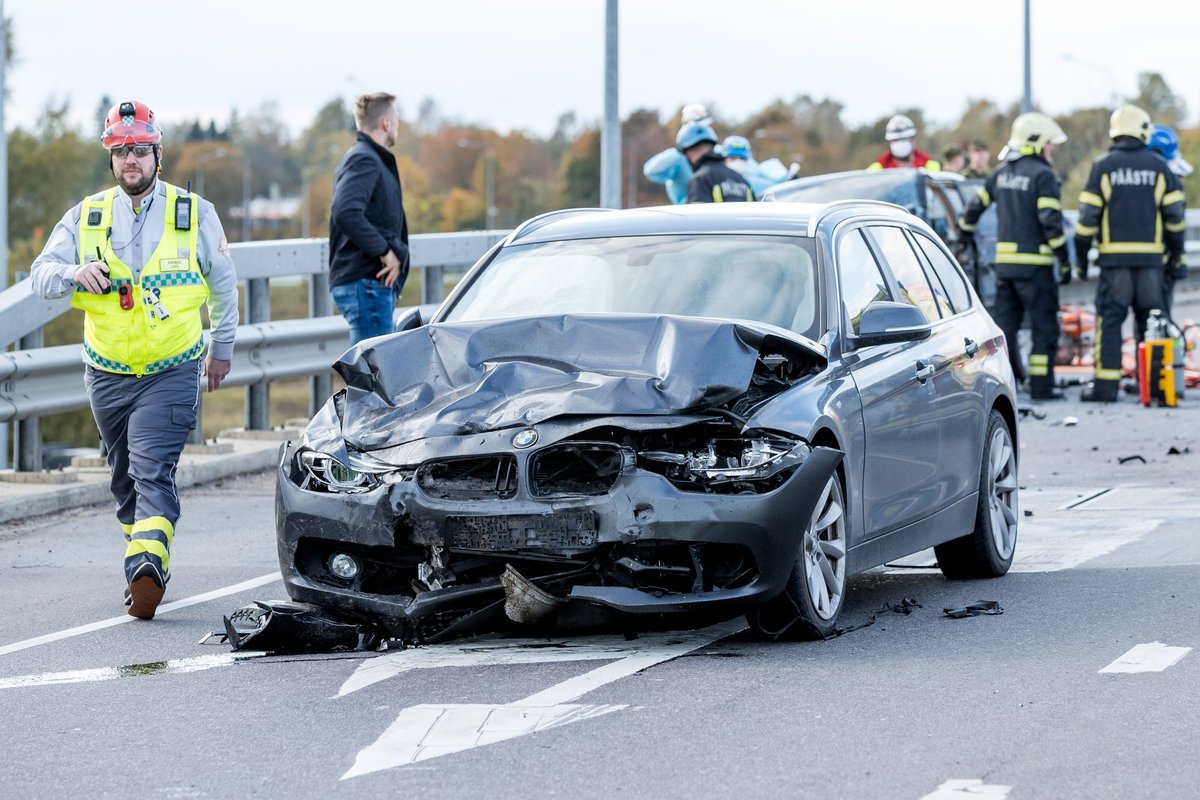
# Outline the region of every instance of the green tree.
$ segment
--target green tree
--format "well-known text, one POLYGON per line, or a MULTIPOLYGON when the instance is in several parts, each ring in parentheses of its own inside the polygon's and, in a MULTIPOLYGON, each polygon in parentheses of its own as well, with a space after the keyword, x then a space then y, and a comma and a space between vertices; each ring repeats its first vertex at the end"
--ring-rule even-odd
POLYGON ((563 159, 560 169, 558 206, 563 208, 578 207, 598 207, 600 202, 600 132, 594 128, 589 128, 581 133, 563 159))
POLYGON ((1147 112, 1156 123, 1178 126, 1187 116, 1187 107, 1183 98, 1173 93, 1162 75, 1156 72, 1140 73, 1138 79, 1139 94, 1131 102, 1147 112))

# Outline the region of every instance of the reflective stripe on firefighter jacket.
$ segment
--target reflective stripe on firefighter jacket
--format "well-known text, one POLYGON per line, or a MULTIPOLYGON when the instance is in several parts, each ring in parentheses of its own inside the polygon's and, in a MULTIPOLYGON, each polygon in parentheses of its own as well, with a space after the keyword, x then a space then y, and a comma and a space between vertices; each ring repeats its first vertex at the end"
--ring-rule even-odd
POLYGON ((199 357, 203 352, 201 308, 210 293, 197 259, 199 197, 195 195, 182 195, 191 198, 188 230, 176 230, 176 198, 181 195, 178 188, 166 183, 166 222, 162 238, 134 283, 132 270, 117 257, 109 242, 113 205, 118 189, 114 187, 103 194, 85 198, 81 208, 78 237, 80 264, 100 256, 109 268, 110 292, 97 296, 78 286, 71 303, 85 312, 84 335, 84 359, 99 369, 115 373, 141 375, 158 372, 199 357), (132 309, 121 308, 121 292, 123 287, 132 301, 132 309))
POLYGON ((981 214, 992 203, 996 203, 998 224, 995 261, 997 265, 1038 267, 1053 266, 1057 258, 1063 264, 1069 263, 1063 226, 1059 182, 1050 165, 1039 152, 1032 151, 1017 159, 1003 164, 981 186, 960 220, 960 227, 967 232, 973 232, 981 214))
POLYGON ((1177 255, 1183 252, 1185 221, 1185 198, 1180 179, 1170 171, 1166 161, 1132 137, 1119 137, 1108 151, 1093 162, 1087 182, 1079 197, 1079 216, 1076 232, 1077 259, 1087 252, 1094 237, 1098 237, 1099 267, 1162 267, 1165 255, 1177 255))

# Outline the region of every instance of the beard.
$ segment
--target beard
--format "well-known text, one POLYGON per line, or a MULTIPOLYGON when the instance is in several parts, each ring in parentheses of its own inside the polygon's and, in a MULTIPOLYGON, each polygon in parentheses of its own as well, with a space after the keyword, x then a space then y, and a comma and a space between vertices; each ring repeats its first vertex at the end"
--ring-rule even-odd
POLYGON ((123 172, 116 174, 118 184, 125 193, 131 197, 137 197, 145 193, 153 184, 155 180, 155 172, 143 173, 137 176, 123 172))

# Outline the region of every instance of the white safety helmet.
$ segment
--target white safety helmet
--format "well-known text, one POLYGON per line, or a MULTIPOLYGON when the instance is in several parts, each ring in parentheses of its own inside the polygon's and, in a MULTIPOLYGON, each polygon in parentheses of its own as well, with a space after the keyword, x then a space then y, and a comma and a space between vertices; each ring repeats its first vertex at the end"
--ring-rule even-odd
POLYGON ((889 142, 897 140, 915 138, 917 134, 916 126, 908 116, 901 114, 897 114, 890 118, 886 125, 885 132, 885 140, 889 142))
POLYGON ((711 122, 711 116, 704 104, 698 103, 692 103, 683 106, 681 113, 681 125, 685 126, 691 122, 711 122))
POLYGON ((1110 121, 1109 137, 1113 139, 1122 136, 1128 136, 1136 138, 1144 143, 1148 143, 1152 127, 1151 120, 1147 112, 1134 105, 1126 105, 1118 108, 1111 114, 1110 121))
POLYGON ((1013 122, 1008 147, 1013 150, 1027 149, 1031 148, 1035 151, 1039 151, 1047 144, 1059 145, 1067 141, 1067 136, 1057 122, 1047 115, 1039 112, 1028 112, 1018 116, 1013 122))

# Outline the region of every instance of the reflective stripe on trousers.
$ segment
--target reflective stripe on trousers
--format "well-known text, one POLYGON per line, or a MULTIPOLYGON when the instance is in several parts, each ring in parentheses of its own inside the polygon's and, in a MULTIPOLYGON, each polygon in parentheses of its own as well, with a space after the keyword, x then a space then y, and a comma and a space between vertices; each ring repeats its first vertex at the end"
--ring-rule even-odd
POLYGON ((169 569, 169 549, 181 509, 174 480, 179 459, 189 433, 196 425, 200 362, 196 360, 144 377, 108 373, 87 365, 85 379, 91 406, 101 437, 107 448, 107 459, 111 472, 110 488, 116 503, 117 519, 127 538, 126 565, 127 579, 138 565, 148 560, 156 563, 165 575, 169 569))
POLYGON ((1122 328, 1131 306, 1140 318, 1144 319, 1152 308, 1161 308, 1164 302, 1163 269, 1154 267, 1126 268, 1104 267, 1101 271, 1095 302, 1097 313, 1096 321, 1095 376, 1096 381, 1118 382, 1121 376, 1122 346, 1122 328))

